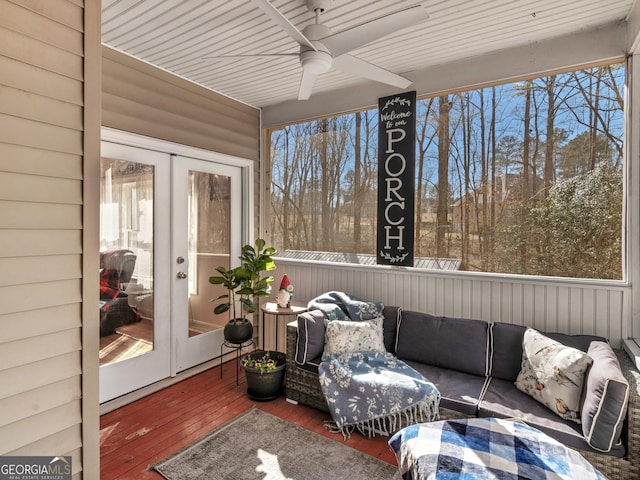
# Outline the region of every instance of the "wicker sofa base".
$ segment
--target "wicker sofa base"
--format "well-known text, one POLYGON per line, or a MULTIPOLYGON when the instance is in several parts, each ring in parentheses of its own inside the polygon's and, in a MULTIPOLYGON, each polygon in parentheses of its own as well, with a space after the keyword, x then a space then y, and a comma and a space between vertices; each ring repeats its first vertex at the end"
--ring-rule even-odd
POLYGON ((287 352, 285 386, 285 395, 287 400, 309 406, 328 413, 329 409, 320 387, 317 374, 306 370, 298 366, 295 361, 295 354, 297 346, 297 322, 291 322, 287 327, 286 344, 287 352))
MULTIPOLYGON (((624 374, 630 385, 630 395, 626 423, 623 433, 626 437, 627 453, 625 457, 621 458, 587 451, 579 450, 581 455, 610 480, 623 480, 640 479, 640 374, 624 351, 616 351, 624 374)), ((297 324, 293 322, 287 326, 287 368, 285 384, 285 396, 289 400, 327 412, 330 412, 320 387, 317 374, 300 368, 295 362, 295 355, 297 343, 297 324)), ((439 408, 440 419, 447 420, 469 418, 469 416, 453 410, 439 408)))

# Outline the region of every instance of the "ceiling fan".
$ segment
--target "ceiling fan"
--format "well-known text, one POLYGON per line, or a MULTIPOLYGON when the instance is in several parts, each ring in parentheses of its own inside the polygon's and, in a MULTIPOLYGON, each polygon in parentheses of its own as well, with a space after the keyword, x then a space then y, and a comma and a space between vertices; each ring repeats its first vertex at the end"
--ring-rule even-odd
POLYGON ((348 54, 352 50, 368 44, 385 36, 425 20, 428 16, 422 5, 415 5, 335 33, 320 21, 321 14, 330 6, 332 0, 306 0, 307 8, 315 14, 315 23, 308 25, 301 31, 267 0, 251 0, 300 45, 299 53, 244 55, 233 56, 231 57, 298 56, 303 71, 298 94, 298 100, 305 100, 310 97, 316 77, 333 69, 359 76, 404 89, 411 85, 411 81, 399 75, 348 54))

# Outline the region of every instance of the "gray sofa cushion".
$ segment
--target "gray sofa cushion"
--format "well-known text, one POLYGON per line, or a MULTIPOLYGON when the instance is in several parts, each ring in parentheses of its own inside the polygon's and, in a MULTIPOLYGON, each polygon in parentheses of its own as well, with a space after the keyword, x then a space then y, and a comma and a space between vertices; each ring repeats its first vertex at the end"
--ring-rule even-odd
POLYGON ((520 372, 522 360, 522 343, 524 334, 526 327, 519 325, 498 322, 494 322, 490 327, 492 342, 491 346, 492 350, 490 373, 492 377, 509 381, 514 382, 520 372))
POLYGON ((396 337, 399 319, 402 311, 399 307, 391 306, 385 306, 383 309, 383 315, 384 319, 383 324, 383 334, 385 347, 387 351, 395 355, 396 351, 395 352, 396 337))
POLYGON ((584 352, 588 352, 591 342, 596 341, 607 342, 607 339, 603 337, 591 335, 573 335, 561 333, 549 333, 541 332, 546 336, 563 344, 564 345, 578 349, 584 352))
POLYGON ((428 314, 409 311, 403 311, 400 321, 397 338, 396 351, 398 358, 456 370, 484 377, 487 373, 488 367, 488 323, 481 320, 476 320, 442 317, 436 317, 428 314))
MULTIPOLYGON (((491 350, 492 352, 490 370, 490 375, 495 378, 512 381, 515 381, 521 368, 522 356, 522 344, 524 333, 528 327, 500 322, 496 322, 490 325, 491 337, 491 350)), ((544 335, 567 346, 572 347, 587 352, 592 341, 607 341, 603 337, 588 335, 571 335, 560 333, 550 333, 540 332, 544 335)))
POLYGON ((436 386, 440 392, 441 398, 439 407, 457 411, 470 416, 475 416, 477 411, 478 403, 487 382, 488 378, 439 367, 437 367, 418 362, 406 361, 406 363, 415 369, 436 386))
POLYGON ((322 361, 321 357, 317 357, 314 359, 308 359, 305 364, 298 364, 298 368, 312 373, 318 375, 319 373, 319 366, 322 361))
MULTIPOLYGON (((478 408, 478 417, 517 418, 542 431, 561 442, 571 447, 587 451, 594 451, 584 438, 581 426, 576 423, 563 420, 546 407, 530 397, 516 389, 512 382, 495 378, 491 378, 478 408)), ((613 456, 622 457, 626 453, 623 445, 619 443, 608 453, 613 456)))
POLYGON ((309 361, 320 357, 324 349, 325 335, 325 316, 323 312, 319 310, 314 310, 299 314, 297 318, 298 324, 298 338, 296 352, 296 363, 303 365, 309 361))
POLYGON ((587 354, 593 359, 593 363, 585 378, 584 389, 584 398, 581 411, 582 430, 587 442, 595 449, 604 452, 609 452, 619 439, 627 409, 629 392, 629 385, 622 373, 617 357, 609 345, 604 342, 592 342, 587 354))

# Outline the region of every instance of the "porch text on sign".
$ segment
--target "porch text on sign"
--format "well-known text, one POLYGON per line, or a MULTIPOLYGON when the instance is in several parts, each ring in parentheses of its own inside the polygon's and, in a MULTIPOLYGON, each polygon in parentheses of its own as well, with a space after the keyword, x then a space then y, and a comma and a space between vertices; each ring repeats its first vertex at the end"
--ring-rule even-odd
POLYGON ((379 121, 378 134, 378 174, 377 227, 377 263, 386 265, 413 266, 414 254, 414 203, 415 181, 415 111, 416 91, 380 98, 378 102, 379 121))

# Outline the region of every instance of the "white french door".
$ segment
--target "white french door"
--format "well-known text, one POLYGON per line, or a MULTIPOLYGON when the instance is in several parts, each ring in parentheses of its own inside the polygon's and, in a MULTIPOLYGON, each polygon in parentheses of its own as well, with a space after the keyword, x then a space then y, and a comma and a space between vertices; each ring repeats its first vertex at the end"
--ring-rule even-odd
POLYGON ((170 313, 171 299, 170 266, 168 260, 170 253, 170 243, 161 239, 167 237, 170 230, 170 189, 158 187, 170 184, 170 167, 168 154, 142 148, 103 141, 101 147, 100 238, 101 263, 100 274, 100 401, 104 402, 168 377, 171 371, 170 313))
POLYGON ((207 281, 217 266, 231 267, 237 265, 240 246, 247 241, 246 232, 250 231, 251 162, 104 128, 101 158, 100 227, 101 271, 100 401, 104 402, 151 384, 219 356, 227 315, 215 315, 210 300, 223 292, 207 281))
POLYGON ((197 159, 173 155, 172 168, 173 187, 172 194, 172 260, 173 300, 172 308, 173 328, 172 335, 175 347, 175 370, 178 372, 211 359, 215 355, 220 355, 220 348, 223 341, 223 330, 229 315, 214 315, 211 300, 224 292, 219 285, 211 285, 208 280, 210 276, 216 274, 215 268, 222 265, 227 269, 237 265, 242 241, 242 197, 237 194, 242 191, 242 171, 237 167, 219 164, 197 159))

